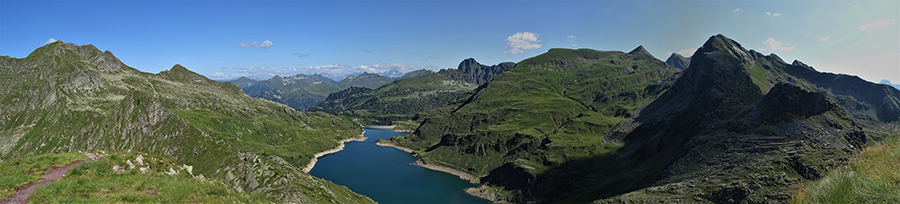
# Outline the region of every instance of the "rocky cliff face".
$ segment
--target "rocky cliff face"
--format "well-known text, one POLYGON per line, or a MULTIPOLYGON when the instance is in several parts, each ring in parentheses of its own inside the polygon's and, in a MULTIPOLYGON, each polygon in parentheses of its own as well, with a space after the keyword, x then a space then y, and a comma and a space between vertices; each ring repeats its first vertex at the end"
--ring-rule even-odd
POLYGON ((236 186, 240 190, 261 193, 284 202, 372 202, 366 198, 351 192, 345 188, 301 173, 295 174, 284 171, 255 171, 251 168, 240 168, 241 165, 266 166, 276 169, 295 169, 306 164, 315 152, 333 148, 339 139, 352 137, 359 134, 359 127, 350 121, 322 113, 302 113, 283 105, 249 97, 233 84, 210 80, 178 64, 158 74, 144 73, 122 64, 109 51, 101 52, 91 45, 79 46, 69 43, 56 42, 40 47, 25 58, 0 57, 0 82, 7 85, 0 89, 0 160, 40 153, 102 150, 107 151, 140 151, 168 157, 180 163, 194 166, 194 173, 236 186), (271 159, 258 161, 243 160, 240 155, 263 155, 271 159), (337 192, 328 196, 317 192, 337 192), (249 182, 259 185, 244 185, 249 182))
POLYGON ((491 80, 494 76, 507 71, 515 67, 515 63, 510 62, 506 62, 491 66, 482 65, 472 58, 467 58, 469 59, 464 60, 458 65, 457 70, 462 73, 460 79, 470 83, 483 84, 491 80))

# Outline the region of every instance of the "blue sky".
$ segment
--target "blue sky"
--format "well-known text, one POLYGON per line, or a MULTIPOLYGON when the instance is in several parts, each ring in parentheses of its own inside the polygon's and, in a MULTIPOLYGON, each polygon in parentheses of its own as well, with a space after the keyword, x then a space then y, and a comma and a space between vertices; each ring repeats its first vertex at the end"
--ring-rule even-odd
POLYGON ((146 72, 157 73, 178 64, 214 79, 234 78, 241 75, 267 76, 322 72, 341 74, 362 71, 379 72, 395 69, 401 70, 455 68, 462 59, 472 57, 484 64, 495 64, 506 61, 516 62, 545 52, 551 48, 585 48, 628 52, 641 44, 657 58, 664 60, 673 52, 689 55, 710 36, 721 33, 751 49, 767 54, 775 53, 788 62, 798 59, 822 71, 852 74, 874 82, 884 79, 900 84, 900 1, 570 1, 236 1, 18 1, 2 0, 0 4, 0 55, 23 57, 48 41, 57 40, 79 44, 92 44, 102 50, 110 50, 126 64, 146 72))

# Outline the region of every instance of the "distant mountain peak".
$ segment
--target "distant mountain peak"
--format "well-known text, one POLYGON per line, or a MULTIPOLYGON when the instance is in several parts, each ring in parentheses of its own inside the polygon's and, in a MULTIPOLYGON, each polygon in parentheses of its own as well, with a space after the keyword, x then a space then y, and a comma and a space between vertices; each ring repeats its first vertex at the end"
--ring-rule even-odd
POLYGON ((380 75, 385 76, 391 77, 393 78, 397 78, 403 76, 405 73, 395 69, 393 69, 380 73, 380 75))
POLYGON ((797 66, 805 68, 812 70, 816 70, 814 68, 798 60, 794 60, 792 63, 793 66, 797 66))
POLYGON ((172 65, 174 66, 168 70, 172 71, 189 71, 188 69, 183 66, 179 64, 175 64, 176 65, 172 65))
POLYGON ((102 51, 90 44, 80 46, 73 43, 65 43, 61 41, 55 41, 57 42, 50 43, 40 47, 28 55, 28 58, 52 56, 62 56, 70 54, 76 55, 87 62, 94 65, 102 71, 115 71, 127 67, 119 59, 114 56, 112 52, 108 51, 102 51))
POLYGON ((671 66, 682 70, 686 70, 689 67, 690 63, 690 57, 686 58, 683 56, 677 53, 672 53, 669 57, 665 62, 671 66))
POLYGON ((639 45, 639 46, 628 53, 629 54, 636 55, 634 54, 644 53, 649 55, 649 52, 641 45, 639 45))
POLYGON ((473 67, 477 67, 484 66, 476 61, 474 58, 468 58, 460 62, 460 63, 457 68, 458 69, 461 71, 463 71, 465 69, 473 67), (475 66, 476 65, 478 66, 475 66))
MULTIPOLYGON (((739 60, 739 62, 744 64, 751 65, 755 64, 754 55, 741 46, 738 42, 728 38, 721 34, 717 34, 716 36, 711 36, 697 52, 698 53, 705 53, 718 51, 725 55, 729 55, 739 60)), ((725 60, 720 62, 725 63, 725 60)))
POLYGON ((198 82, 208 80, 206 77, 190 70, 183 66, 179 64, 175 64, 173 67, 168 70, 163 71, 158 74, 159 75, 169 79, 179 79, 198 82))

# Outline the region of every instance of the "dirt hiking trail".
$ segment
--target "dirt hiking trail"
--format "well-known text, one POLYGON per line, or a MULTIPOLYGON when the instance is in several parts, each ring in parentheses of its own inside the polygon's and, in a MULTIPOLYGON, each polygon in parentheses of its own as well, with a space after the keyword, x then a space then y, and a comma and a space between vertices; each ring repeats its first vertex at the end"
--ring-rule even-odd
POLYGON ((42 179, 35 183, 31 183, 21 186, 23 187, 28 187, 17 191, 15 195, 11 197, 6 199, 0 200, 0 204, 24 204, 28 202, 28 197, 34 192, 37 187, 50 183, 54 182, 62 177, 69 171, 78 165, 86 161, 94 161, 102 159, 105 155, 99 155, 88 154, 88 159, 84 160, 80 160, 66 165, 62 167, 52 167, 48 169, 48 172, 42 175, 42 179))

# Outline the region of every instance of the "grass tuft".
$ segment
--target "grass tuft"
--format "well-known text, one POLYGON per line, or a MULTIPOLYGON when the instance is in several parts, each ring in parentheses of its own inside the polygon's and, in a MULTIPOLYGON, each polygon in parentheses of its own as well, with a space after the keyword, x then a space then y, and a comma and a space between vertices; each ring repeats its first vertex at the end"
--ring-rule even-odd
POLYGON ((796 204, 803 203, 900 203, 900 166, 900 137, 895 137, 878 144, 868 147, 861 151, 858 156, 845 167, 836 169, 821 179, 804 184, 795 192, 791 202, 796 204))

